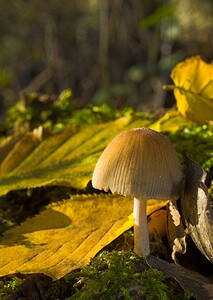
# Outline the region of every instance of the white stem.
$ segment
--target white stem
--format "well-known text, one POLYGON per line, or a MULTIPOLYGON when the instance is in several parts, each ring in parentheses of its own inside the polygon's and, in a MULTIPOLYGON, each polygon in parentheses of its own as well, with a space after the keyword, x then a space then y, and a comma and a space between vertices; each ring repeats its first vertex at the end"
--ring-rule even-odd
POLYGON ((147 219, 146 210, 146 200, 134 198, 134 211, 133 209, 134 217, 134 252, 139 255, 144 255, 146 256, 150 254, 149 236, 148 229, 147 219))

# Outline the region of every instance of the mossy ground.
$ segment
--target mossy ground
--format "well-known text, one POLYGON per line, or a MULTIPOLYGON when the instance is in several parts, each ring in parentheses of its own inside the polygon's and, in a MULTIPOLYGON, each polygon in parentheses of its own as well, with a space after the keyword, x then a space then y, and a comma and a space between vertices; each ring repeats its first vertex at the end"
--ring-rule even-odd
POLYGON ((122 299, 128 300, 133 299, 159 299, 163 300, 172 299, 190 299, 190 296, 180 288, 179 284, 173 280, 171 285, 171 279, 166 277, 164 273, 156 269, 149 267, 144 258, 136 256, 132 251, 111 251, 113 252, 102 251, 96 258, 92 260, 91 264, 78 273, 74 272, 66 277, 67 282, 74 277, 78 279, 74 286, 74 294, 66 299, 75 299, 84 300, 88 299, 95 300, 101 299, 105 300, 122 299))

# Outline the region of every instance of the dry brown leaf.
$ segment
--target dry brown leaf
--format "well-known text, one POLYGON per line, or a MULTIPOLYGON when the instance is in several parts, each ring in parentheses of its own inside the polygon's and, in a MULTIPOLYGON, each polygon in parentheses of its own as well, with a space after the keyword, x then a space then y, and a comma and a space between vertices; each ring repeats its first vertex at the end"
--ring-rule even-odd
POLYGON ((186 291, 190 291, 192 295, 193 299, 200 300, 212 300, 212 292, 213 282, 212 278, 208 278, 199 274, 199 273, 187 269, 179 265, 173 264, 175 263, 170 263, 164 260, 157 258, 153 256, 148 256, 147 259, 148 262, 151 267, 156 268, 163 271, 164 272, 169 276, 176 278, 180 284, 186 291))
POLYGON ((170 201, 167 206, 167 235, 170 246, 172 250, 172 257, 175 262, 178 263, 177 257, 177 254, 184 254, 186 251, 186 241, 185 239, 186 237, 184 229, 182 222, 181 216, 177 208, 177 205, 175 201, 170 201))
POLYGON ((211 208, 209 195, 208 194, 208 190, 205 184, 206 173, 200 165, 188 157, 187 158, 187 166, 184 193, 181 199, 181 204, 182 218, 184 222, 193 241, 199 250, 205 255, 207 259, 213 263, 213 209, 211 208))

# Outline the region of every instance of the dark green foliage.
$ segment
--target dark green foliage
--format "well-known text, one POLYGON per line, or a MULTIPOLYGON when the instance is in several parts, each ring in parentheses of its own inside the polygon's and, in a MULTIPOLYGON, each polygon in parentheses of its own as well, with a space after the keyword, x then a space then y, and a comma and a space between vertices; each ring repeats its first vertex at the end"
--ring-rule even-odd
POLYGON ((176 7, 174 3, 169 3, 167 4, 163 4, 158 8, 153 11, 149 16, 139 22, 139 26, 142 28, 148 28, 152 27, 162 21, 169 17, 173 17, 172 16, 174 13, 176 7))
POLYGON ((190 13, 185 13, 187 5, 184 0, 172 2, 153 1, 109 1, 108 17, 104 17, 104 25, 100 21, 100 15, 107 13, 98 1, 84 0, 75 1, 63 0, 63 6, 60 1, 50 0, 25 1, 21 0, 12 1, 2 0, 0 15, 1 34, 0 39, 1 46, 0 53, 0 86, 3 99, 6 104, 11 103, 17 98, 17 92, 21 89, 56 94, 67 86, 72 87, 75 96, 82 104, 87 104, 99 90, 106 89, 108 103, 113 104, 117 101, 119 106, 126 104, 136 107, 142 104, 148 107, 149 100, 158 99, 160 84, 168 80, 168 66, 173 65, 182 58, 200 52, 201 56, 212 60, 212 44, 210 43, 212 35, 212 0, 199 1, 195 0, 190 8, 190 13), (140 81, 133 81, 128 76, 129 70, 139 65, 146 71, 140 81), (105 50, 100 49, 100 36, 105 40, 109 40, 105 50), (99 56, 104 52, 107 65, 99 63, 99 56), (112 90, 118 85, 123 85, 122 90, 118 93, 112 90), (104 84, 102 73, 108 78, 108 82, 104 84), (126 99, 126 89, 131 96, 126 99), (158 80, 155 74, 161 73, 158 80), (147 73, 146 68, 152 71, 147 73))
MULTIPOLYGON (((11 221, 6 219, 0 218, 0 237, 2 233, 14 226, 14 223, 11 221)), ((0 213, 2 209, 3 208, 0 208, 0 213)))
POLYGON ((19 276, 15 276, 15 275, 13 276, 7 276, 3 278, 0 278, 0 299, 3 300, 8 300, 10 295, 23 283, 23 278, 22 280, 19 276))

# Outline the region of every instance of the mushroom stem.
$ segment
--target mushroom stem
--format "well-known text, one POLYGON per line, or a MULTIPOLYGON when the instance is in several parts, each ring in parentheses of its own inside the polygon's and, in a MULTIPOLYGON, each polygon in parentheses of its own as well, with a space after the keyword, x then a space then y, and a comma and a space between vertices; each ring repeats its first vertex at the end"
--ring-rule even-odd
POLYGON ((149 236, 148 229, 147 219, 146 210, 146 201, 147 200, 134 198, 134 211, 133 209, 134 215, 134 252, 138 255, 144 255, 146 256, 150 254, 149 236))

